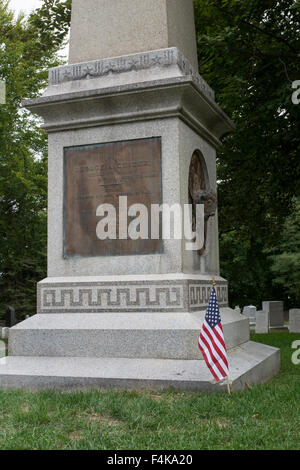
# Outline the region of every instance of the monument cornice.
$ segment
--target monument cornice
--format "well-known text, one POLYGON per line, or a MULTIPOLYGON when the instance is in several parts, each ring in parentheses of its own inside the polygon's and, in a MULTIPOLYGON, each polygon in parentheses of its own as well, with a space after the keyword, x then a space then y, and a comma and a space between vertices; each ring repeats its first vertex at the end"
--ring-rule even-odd
POLYGON ((215 102, 210 99, 199 87, 192 76, 177 77, 96 89, 85 90, 46 96, 35 99, 26 100, 22 103, 26 108, 44 118, 45 122, 43 127, 48 133, 68 130, 159 119, 179 118, 212 144, 216 148, 221 145, 220 138, 234 129, 234 124, 215 102))

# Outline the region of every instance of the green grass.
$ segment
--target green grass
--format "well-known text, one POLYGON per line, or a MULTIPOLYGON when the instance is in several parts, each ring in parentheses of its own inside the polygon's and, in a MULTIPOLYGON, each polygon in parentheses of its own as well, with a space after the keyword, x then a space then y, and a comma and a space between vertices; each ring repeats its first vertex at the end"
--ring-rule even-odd
POLYGON ((0 391, 0 449, 98 449, 102 450, 151 449, 169 450, 212 449, 300 449, 300 366, 293 365, 291 361, 292 350, 291 345, 294 340, 300 339, 300 335, 293 335, 283 331, 265 335, 252 335, 252 339, 281 348, 282 366, 281 373, 268 384, 253 387, 243 392, 235 392, 230 396, 226 394, 198 394, 167 392, 138 392, 96 391, 72 393, 62 393, 50 391, 38 393, 30 393, 22 391, 0 391))

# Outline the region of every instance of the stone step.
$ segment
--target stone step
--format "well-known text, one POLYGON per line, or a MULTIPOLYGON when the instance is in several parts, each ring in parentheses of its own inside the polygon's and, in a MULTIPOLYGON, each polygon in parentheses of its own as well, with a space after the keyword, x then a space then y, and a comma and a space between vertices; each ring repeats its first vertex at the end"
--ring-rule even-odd
MULTIPOLYGON (((139 313, 79 314, 54 314, 36 315, 10 329, 9 336, 9 356, 72 357, 113 357, 153 359, 164 359, 195 360, 202 359, 198 346, 198 340, 204 317, 204 312, 195 314, 191 313, 139 313)), ((223 324, 226 344, 229 350, 249 340, 249 321, 230 309, 224 309, 223 316, 223 324)))
MULTIPOLYGON (((170 388, 181 391, 226 391, 226 384, 220 385, 213 383, 212 377, 204 361, 194 360, 185 361, 181 360, 145 359, 64 357, 58 358, 50 357, 7 357, 0 360, 0 389, 26 389, 30 390, 55 389, 65 390, 110 388, 125 389, 142 389, 161 390, 170 388)), ((280 370, 280 351, 272 347, 252 342, 248 342, 236 348, 229 353, 230 379, 233 390, 243 389, 246 381, 250 384, 261 383, 269 379, 280 370)))

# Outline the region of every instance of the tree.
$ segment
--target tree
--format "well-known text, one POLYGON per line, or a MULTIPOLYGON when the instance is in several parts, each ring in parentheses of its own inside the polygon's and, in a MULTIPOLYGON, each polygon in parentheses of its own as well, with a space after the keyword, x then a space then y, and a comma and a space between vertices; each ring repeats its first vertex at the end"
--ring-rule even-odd
MULTIPOLYGON (((6 104, 0 106, 0 313, 3 314, 6 306, 10 304, 16 308, 19 318, 35 313, 36 293, 36 283, 46 275, 47 163, 47 138, 45 132, 40 129, 40 122, 22 107, 22 99, 36 97, 47 84, 48 68, 59 64, 57 55, 67 31, 65 26, 45 27, 40 21, 39 10, 26 20, 22 15, 15 19, 7 1, 0 1, 0 79, 6 80, 7 96, 6 104)), ((57 2, 53 1, 44 4, 56 6, 57 2)))
POLYGON ((221 265, 223 275, 230 281, 239 278, 242 291, 235 282, 230 284, 230 293, 232 301, 243 305, 248 300, 257 304, 263 298, 286 297, 287 292, 284 287, 275 290, 271 280, 273 276, 265 249, 277 245, 286 218, 292 210, 292 198, 300 192, 299 125, 300 106, 292 104, 292 82, 300 78, 299 2, 292 0, 214 0, 195 0, 200 73, 216 91, 219 104, 232 118, 236 125, 236 131, 223 139, 223 147, 218 154, 221 265), (235 263, 229 262, 233 255, 235 263))
POLYGON ((295 198, 293 201, 293 210, 290 215, 286 218, 278 246, 272 250, 268 251, 274 254, 269 257, 272 262, 271 269, 274 275, 274 284, 278 286, 283 286, 286 291, 293 297, 295 298, 299 306, 300 300, 300 198, 295 198))

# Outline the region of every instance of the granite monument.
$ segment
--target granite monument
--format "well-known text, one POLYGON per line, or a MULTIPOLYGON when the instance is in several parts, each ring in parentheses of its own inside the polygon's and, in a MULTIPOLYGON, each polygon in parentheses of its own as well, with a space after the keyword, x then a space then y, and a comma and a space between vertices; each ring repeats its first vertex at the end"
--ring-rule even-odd
MULTIPOLYGON (((0 361, 0 388, 61 388, 59 389, 105 387, 192 390, 216 390, 198 347, 198 339, 210 295, 214 274, 230 364, 232 389, 244 388, 245 382, 253 383, 268 380, 279 370, 279 353, 277 349, 249 341, 249 320, 228 306, 228 283, 220 275, 219 263, 216 156, 223 135, 234 130, 234 125, 216 103, 214 92, 199 74, 192 0, 73 0, 69 64, 49 70, 49 85, 42 97, 24 101, 25 108, 42 117, 49 138, 48 267, 48 277, 38 284, 38 314, 10 329, 9 357, 0 361), (184 239, 158 237, 151 239, 129 240, 124 231, 115 239, 102 240, 97 230, 101 221, 99 204, 115 204, 117 214, 124 197, 131 203, 148 207, 161 202, 168 207, 204 204, 205 231, 203 245, 197 250, 187 250, 184 239)), ((119 229, 125 221, 111 215, 119 229)), ((192 208, 191 225, 195 228, 195 213, 192 208)), ((222 384, 218 390, 227 389, 222 384)))

